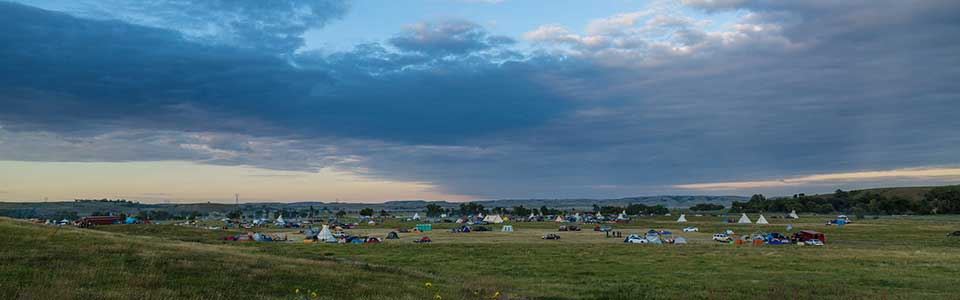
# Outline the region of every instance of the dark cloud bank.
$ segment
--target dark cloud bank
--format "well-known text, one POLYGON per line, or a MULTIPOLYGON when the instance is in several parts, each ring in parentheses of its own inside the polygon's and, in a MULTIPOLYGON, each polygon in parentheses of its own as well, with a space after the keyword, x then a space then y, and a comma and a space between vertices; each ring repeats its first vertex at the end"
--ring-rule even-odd
MULTIPOLYGON (((182 159, 208 163, 309 171, 330 166, 384 178, 432 182, 445 191, 487 197, 599 197, 678 192, 669 185, 700 182, 767 179, 802 174, 957 164, 960 151, 960 84, 960 6, 950 1, 808 1, 777 5, 767 1, 690 1, 685 4, 708 11, 741 10, 748 13, 728 32, 704 32, 694 26, 672 24, 676 34, 671 40, 645 43, 585 44, 586 40, 545 38, 536 43, 540 50, 516 50, 516 40, 490 33, 466 20, 445 20, 412 25, 384 43, 361 45, 351 51, 328 54, 299 51, 301 32, 337 18, 347 6, 335 1, 313 1, 303 16, 292 17, 288 6, 170 7, 161 21, 137 22, 137 8, 124 7, 127 17, 56 12, 0 1, 0 159, 47 161, 121 161, 182 159), (204 13, 254 17, 262 12, 276 12, 257 17, 271 26, 255 27, 215 23, 235 33, 226 40, 170 28, 193 28, 199 20, 219 20, 204 13)), ((623 40, 632 30, 594 37, 623 40)))

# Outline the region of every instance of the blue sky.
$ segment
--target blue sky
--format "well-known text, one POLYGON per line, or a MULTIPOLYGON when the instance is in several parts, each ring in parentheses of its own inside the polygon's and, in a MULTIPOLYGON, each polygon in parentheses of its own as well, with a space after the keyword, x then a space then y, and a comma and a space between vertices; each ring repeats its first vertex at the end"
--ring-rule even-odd
POLYGON ((383 1, 298 0, 246 1, 19 0, 0 4, 0 126, 0 201, 116 197, 156 201, 229 201, 237 191, 258 201, 444 199, 617 197, 664 194, 753 194, 784 195, 880 186, 960 183, 960 117, 960 86, 954 84, 960 73, 960 4, 949 1, 822 1, 786 2, 747 0, 569 1, 463 0, 383 1), (74 176, 97 169, 97 180, 74 176))

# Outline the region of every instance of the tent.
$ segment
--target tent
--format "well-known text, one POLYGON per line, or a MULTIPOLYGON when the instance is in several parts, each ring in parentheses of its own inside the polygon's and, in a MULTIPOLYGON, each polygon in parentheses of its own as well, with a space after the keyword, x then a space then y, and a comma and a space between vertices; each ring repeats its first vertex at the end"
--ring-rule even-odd
POLYGON ((276 221, 275 220, 275 225, 279 226, 283 226, 287 223, 283 220, 282 215, 280 217, 279 215, 276 221))
POLYGON ((562 218, 563 217, 558 215, 556 219, 555 220, 556 223, 562 223, 566 221, 562 218))
POLYGON ((416 214, 411 218, 414 220, 420 220, 421 218, 418 213, 414 213, 416 214))
POLYGON ((460 224, 465 222, 464 219, 460 218, 456 220, 455 223, 460 224))
POLYGON ((677 220, 678 223, 683 223, 687 222, 687 219, 685 218, 685 214, 681 214, 679 218, 677 220))
POLYGON ((487 215, 483 220, 484 222, 498 224, 503 223, 504 221, 501 217, 500 215, 487 215))
POLYGON ((480 213, 476 216, 479 218, 484 218, 484 217, 483 213, 480 213))
POLYGON ((334 243, 338 242, 337 241, 337 240, 333 235, 328 226, 329 225, 323 225, 321 231, 317 235, 317 240, 321 242, 334 243))
POLYGON ((742 213, 742 215, 738 222, 738 223, 743 224, 751 224, 752 222, 749 218, 745 213, 742 213))
POLYGON ((504 232, 514 232, 513 226, 511 225, 504 225, 501 231, 504 232))
POLYGON ((799 217, 796 212, 795 210, 792 210, 790 214, 789 213, 788 218, 795 219, 799 219, 799 217))
POLYGON ((769 224, 769 223, 762 214, 761 214, 757 221, 756 220, 756 224, 769 224))
POLYGON ((530 215, 528 218, 528 220, 535 220, 536 218, 535 214, 532 211, 530 215))
POLYGON ((676 237, 674 240, 674 244, 686 244, 688 243, 686 239, 683 237, 676 237))
POLYGON ((132 217, 127 217, 125 221, 125 224, 133 224, 137 223, 137 219, 132 217))
POLYGON ((387 235, 386 239, 399 239, 397 232, 391 232, 387 235))
POLYGON ((619 220, 626 220, 627 218, 627 216, 625 211, 626 210, 622 211, 620 215, 616 218, 619 220))
POLYGON ((376 225, 376 222, 372 220, 368 222, 368 225, 376 225))

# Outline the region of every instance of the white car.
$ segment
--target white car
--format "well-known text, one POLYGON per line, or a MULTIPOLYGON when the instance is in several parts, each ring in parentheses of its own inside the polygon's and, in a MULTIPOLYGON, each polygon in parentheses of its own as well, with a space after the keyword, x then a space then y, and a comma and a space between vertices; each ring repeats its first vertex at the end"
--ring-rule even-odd
POLYGON ((630 243, 645 244, 649 242, 648 240, 638 235, 634 234, 632 234, 625 238, 624 242, 626 243, 630 243))
POLYGON ((803 241, 805 245, 822 246, 825 244, 820 240, 818 239, 810 239, 810 240, 803 241))
POLYGON ((726 234, 722 233, 717 233, 719 234, 714 234, 712 238, 714 241, 723 242, 727 242, 730 240, 730 236, 726 234))
POLYGON ((699 232, 699 228, 690 226, 692 227, 687 227, 683 229, 683 232, 699 232))

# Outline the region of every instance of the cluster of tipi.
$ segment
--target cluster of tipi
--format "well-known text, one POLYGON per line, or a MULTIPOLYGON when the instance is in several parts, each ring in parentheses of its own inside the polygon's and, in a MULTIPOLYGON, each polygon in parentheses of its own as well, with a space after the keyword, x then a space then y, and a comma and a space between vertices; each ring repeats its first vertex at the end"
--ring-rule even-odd
MULTIPOLYGON (((755 223, 743 212, 741 216, 737 223, 742 224, 750 224, 755 223)), ((757 220, 755 224, 769 224, 765 217, 761 214, 757 220)), ((786 218, 793 219, 799 219, 799 217, 794 209, 786 218)), ((687 222, 685 214, 681 214, 677 221, 679 223, 683 223, 687 222)))

